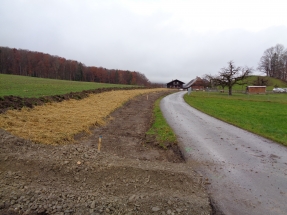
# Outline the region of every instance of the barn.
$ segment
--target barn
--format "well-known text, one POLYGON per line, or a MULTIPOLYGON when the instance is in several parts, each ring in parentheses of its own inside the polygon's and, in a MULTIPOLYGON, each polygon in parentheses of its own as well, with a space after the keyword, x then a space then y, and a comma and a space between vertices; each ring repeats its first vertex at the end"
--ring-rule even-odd
POLYGON ((183 87, 184 82, 180 81, 177 79, 173 80, 171 82, 167 83, 167 88, 169 88, 182 89, 183 87))
POLYGON ((247 86, 246 89, 246 93, 253 94, 265 94, 266 92, 266 86, 247 86))
POLYGON ((185 89, 191 88, 193 90, 204 90, 206 84, 206 80, 199 78, 201 77, 197 77, 182 87, 185 89))

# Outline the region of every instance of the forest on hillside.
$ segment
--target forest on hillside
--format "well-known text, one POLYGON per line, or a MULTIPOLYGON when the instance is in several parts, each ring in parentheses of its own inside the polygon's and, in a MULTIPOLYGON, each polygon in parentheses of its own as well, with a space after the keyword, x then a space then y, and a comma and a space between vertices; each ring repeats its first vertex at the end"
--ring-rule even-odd
POLYGON ((89 67, 80 62, 73 60, 68 60, 62 57, 52 55, 44 53, 20 49, 4 47, 0 47, 0 73, 45 78, 77 81, 98 82, 103 83, 126 84, 146 86, 150 86, 151 84, 144 74, 134 71, 112 69, 108 69, 101 67, 97 67, 93 66, 89 67))

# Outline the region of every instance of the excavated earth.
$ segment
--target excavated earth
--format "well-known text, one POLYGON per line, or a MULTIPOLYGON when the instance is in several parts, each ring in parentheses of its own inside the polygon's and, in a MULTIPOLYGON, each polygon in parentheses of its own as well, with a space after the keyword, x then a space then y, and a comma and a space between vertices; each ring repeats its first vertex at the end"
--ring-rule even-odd
POLYGON ((97 127, 91 128, 91 134, 80 134, 75 137, 76 142, 66 145, 48 145, 36 144, 20 138, 0 129, 0 214, 43 214, 71 215, 100 214, 213 214, 209 199, 205 189, 206 180, 185 163, 179 149, 175 143, 165 143, 169 149, 163 149, 159 147, 155 137, 145 135, 152 123, 152 113, 153 105, 156 99, 167 94, 167 92, 151 93, 147 100, 147 95, 141 95, 129 101, 112 113, 104 127, 97 127), (99 136, 103 137, 101 151, 98 152, 99 136))
POLYGON ((18 109, 19 110, 24 107, 32 108, 36 106, 42 105, 46 103, 56 102, 60 102, 65 100, 74 99, 79 100, 85 98, 89 96, 89 94, 94 94, 111 91, 122 90, 127 90, 140 89, 136 87, 126 87, 124 88, 102 88, 96 89, 86 90, 79 92, 71 92, 66 94, 60 95, 49 96, 45 96, 38 98, 28 98, 16 96, 8 96, 0 97, 0 114, 5 112, 8 110, 18 109))

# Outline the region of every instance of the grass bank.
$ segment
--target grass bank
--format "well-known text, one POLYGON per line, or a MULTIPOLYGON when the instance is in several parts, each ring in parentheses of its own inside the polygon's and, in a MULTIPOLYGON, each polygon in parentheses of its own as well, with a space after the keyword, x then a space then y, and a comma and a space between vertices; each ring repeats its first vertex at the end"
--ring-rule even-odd
MULTIPOLYGON (((233 91, 236 91, 245 92, 246 86, 249 86, 258 85, 258 79, 260 80, 264 79, 266 83, 263 85, 266 85, 266 90, 268 91, 272 91, 274 87, 287 88, 287 82, 283 81, 279 79, 274 78, 265 76, 249 76, 243 80, 238 82, 238 83, 233 86, 233 91)), ((227 87, 225 89, 227 92, 227 87)))
POLYGON ((90 82, 83 82, 62 80, 48 79, 31 77, 14 75, 0 74, 0 97, 11 95, 15 96, 26 97, 30 98, 33 97, 39 98, 37 97, 56 95, 61 95, 72 92, 80 92, 84 90, 96 89, 101 88, 120 87, 134 87, 134 85, 127 85, 109 84, 90 82))
POLYGON ((199 110, 224 121, 267 138, 283 144, 287 147, 287 94, 254 95, 239 94, 235 94, 231 96, 219 94, 220 93, 204 92, 194 92, 189 95, 185 94, 184 98, 187 103, 193 107, 199 110))
POLYGON ((160 102, 162 98, 158 98, 160 99, 157 99, 154 105, 153 113, 154 119, 153 125, 151 127, 147 132, 146 134, 149 135, 156 135, 156 139, 159 144, 159 146, 165 149, 167 148, 167 144, 172 144, 177 143, 176 135, 175 135, 173 131, 169 126, 166 121, 160 109, 160 102))

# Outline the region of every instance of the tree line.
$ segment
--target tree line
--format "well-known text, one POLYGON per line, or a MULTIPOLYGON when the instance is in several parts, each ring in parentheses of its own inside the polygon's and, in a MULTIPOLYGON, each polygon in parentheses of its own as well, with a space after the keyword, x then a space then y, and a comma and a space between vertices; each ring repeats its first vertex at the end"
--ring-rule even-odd
POLYGON ((133 71, 112 69, 108 69, 101 67, 97 67, 93 66, 89 67, 80 62, 73 60, 68 60, 62 57, 49 55, 44 53, 20 49, 4 47, 0 47, 0 73, 44 78, 57 79, 76 81, 98 82, 103 83, 122 84, 148 86, 152 85, 145 75, 139 72, 133 71))
POLYGON ((283 45, 279 44, 276 45, 276 46, 268 48, 269 49, 265 50, 263 55, 261 58, 257 69, 262 72, 266 74, 266 76, 267 76, 283 80, 283 81, 287 81, 287 49, 285 49, 283 45))

